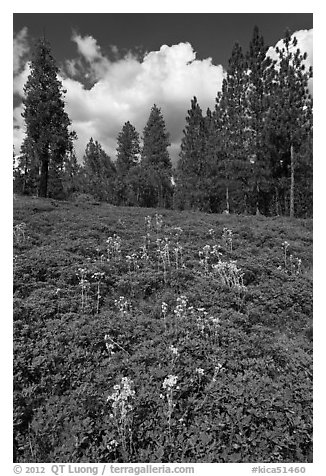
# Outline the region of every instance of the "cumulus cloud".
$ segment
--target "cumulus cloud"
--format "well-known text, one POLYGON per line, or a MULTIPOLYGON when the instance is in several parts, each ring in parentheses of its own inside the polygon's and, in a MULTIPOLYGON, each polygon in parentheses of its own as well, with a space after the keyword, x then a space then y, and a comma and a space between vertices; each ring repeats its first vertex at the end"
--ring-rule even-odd
POLYGON ((24 64, 24 60, 29 50, 28 35, 28 31, 26 27, 23 27, 18 33, 14 35, 13 46, 13 71, 14 75, 18 74, 24 64))
POLYGON ((30 51, 29 41, 28 36, 28 31, 26 27, 24 28, 14 35, 13 46, 13 91, 14 95, 23 96, 23 87, 27 80, 30 71, 28 62, 26 60, 27 56, 30 51))
POLYGON ((190 43, 180 43, 172 46, 164 45, 159 50, 147 53, 142 60, 130 53, 118 60, 111 61, 103 55, 94 38, 75 35, 73 39, 77 44, 81 58, 77 58, 73 65, 69 64, 70 71, 74 73, 73 77, 67 77, 62 80, 67 93, 66 98, 68 112, 79 139, 76 146, 79 157, 84 152, 85 146, 91 135, 99 141, 111 156, 115 157, 116 138, 124 123, 128 120, 134 124, 138 131, 142 132, 148 118, 151 107, 154 103, 161 107, 170 136, 171 146, 170 151, 172 158, 176 159, 187 112, 192 97, 196 95, 202 108, 214 107, 216 93, 220 90, 224 74, 222 66, 213 64, 211 58, 197 61, 195 52, 190 43), (84 75, 97 79, 92 87, 86 88, 79 79, 84 66, 84 75), (86 60, 87 65, 81 61, 86 60))

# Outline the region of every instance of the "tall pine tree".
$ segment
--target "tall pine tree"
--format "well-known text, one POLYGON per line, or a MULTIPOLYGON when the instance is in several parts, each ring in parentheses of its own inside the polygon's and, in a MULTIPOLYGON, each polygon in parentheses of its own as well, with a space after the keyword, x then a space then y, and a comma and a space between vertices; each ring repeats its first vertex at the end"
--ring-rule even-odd
POLYGON ((245 59, 240 45, 236 43, 233 48, 227 71, 227 75, 222 84, 222 94, 218 96, 216 106, 216 114, 220 129, 221 145, 224 168, 226 188, 226 209, 229 213, 231 207, 234 211, 241 212, 248 212, 248 198, 250 190, 249 179, 250 181, 250 169, 249 146, 248 137, 249 139, 247 104, 246 92, 247 88, 247 79, 245 59))
POLYGON ((167 149, 170 144, 169 137, 161 109, 154 105, 151 109, 149 118, 143 132, 143 146, 141 154, 142 186, 143 204, 150 206, 167 207, 170 205, 172 194, 172 186, 171 182, 172 170, 171 160, 167 149))
POLYGON ((268 48, 265 44, 263 36, 261 35, 257 26, 254 26, 253 34, 246 57, 247 77, 248 81, 247 88, 247 102, 248 128, 249 132, 248 136, 249 156, 252 172, 251 179, 251 204, 252 210, 258 214, 262 212, 267 215, 269 209, 269 205, 271 185, 271 169, 266 146, 266 118, 271 100, 271 89, 275 73, 273 61, 266 54, 268 48))
POLYGON ((278 56, 276 80, 274 81, 272 102, 267 119, 269 142, 271 146, 273 161, 273 169, 276 192, 275 201, 277 214, 281 210, 293 217, 295 213, 295 193, 296 173, 303 150, 307 148, 312 134, 312 100, 308 88, 308 81, 312 74, 312 69, 306 70, 304 64, 306 53, 302 54, 297 47, 297 39, 291 35, 287 30, 283 42, 283 47, 276 49, 278 56))
POLYGON ((191 107, 186 118, 186 124, 181 143, 180 159, 177 166, 177 173, 176 182, 177 186, 176 193, 176 204, 181 208, 193 208, 198 210, 202 210, 208 207, 206 193, 205 178, 207 177, 206 150, 206 144, 207 136, 206 132, 211 125, 210 122, 211 116, 206 122, 204 118, 196 97, 191 100, 191 107))
POLYGON ((30 66, 31 72, 24 87, 24 99, 23 97, 24 110, 22 114, 25 120, 28 143, 37 159, 40 169, 38 192, 39 196, 46 197, 48 190, 49 167, 53 164, 61 165, 66 152, 72 148, 72 140, 77 137, 74 132, 69 131, 69 127, 71 123, 70 119, 65 111, 64 96, 66 92, 58 78, 58 69, 52 55, 49 42, 43 37, 36 43, 30 66))
POLYGON ((137 176, 136 169, 138 169, 140 154, 140 142, 139 135, 134 126, 128 121, 124 125, 117 139, 117 159, 116 163, 117 175, 116 187, 117 203, 127 205, 131 205, 137 203, 138 189, 137 179, 135 183, 135 176, 137 176))

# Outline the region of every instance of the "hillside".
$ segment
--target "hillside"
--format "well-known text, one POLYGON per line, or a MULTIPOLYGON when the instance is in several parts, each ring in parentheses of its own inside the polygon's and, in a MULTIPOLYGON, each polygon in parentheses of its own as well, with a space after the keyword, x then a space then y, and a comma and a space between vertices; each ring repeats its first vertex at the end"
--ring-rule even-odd
POLYGON ((211 214, 113 206, 109 204, 56 202, 52 200, 16 197, 14 204, 14 443, 15 462, 312 462, 312 220, 211 214))

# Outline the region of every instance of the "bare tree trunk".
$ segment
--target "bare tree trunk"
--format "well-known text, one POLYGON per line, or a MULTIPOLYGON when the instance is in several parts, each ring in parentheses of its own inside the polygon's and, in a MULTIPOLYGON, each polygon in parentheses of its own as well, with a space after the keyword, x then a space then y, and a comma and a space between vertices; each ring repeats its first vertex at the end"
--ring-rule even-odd
POLYGON ((290 148, 291 154, 291 176, 290 195, 290 217, 293 218, 294 216, 294 167, 294 151, 292 143, 290 148))
POLYGON ((227 185, 226 190, 226 208, 228 215, 230 211, 229 198, 229 189, 227 185))
POLYGON ((259 194, 260 190, 259 185, 257 182, 256 188, 257 192, 256 205, 256 215, 258 216, 260 215, 259 206, 259 194))

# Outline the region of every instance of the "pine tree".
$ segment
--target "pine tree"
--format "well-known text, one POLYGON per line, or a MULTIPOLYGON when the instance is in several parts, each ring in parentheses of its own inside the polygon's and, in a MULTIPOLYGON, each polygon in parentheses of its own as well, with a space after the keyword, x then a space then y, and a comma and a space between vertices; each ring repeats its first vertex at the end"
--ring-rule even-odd
POLYGON ((98 141, 95 141, 91 138, 85 149, 85 154, 83 159, 83 163, 84 187, 83 185, 84 192, 89 193, 99 200, 106 201, 113 203, 115 202, 115 191, 114 187, 116 176, 116 169, 114 164, 110 158, 103 149, 101 145, 98 141))
POLYGON ((138 166, 140 153, 140 142, 139 135, 134 126, 129 121, 124 124, 121 132, 119 133, 117 141, 117 157, 116 166, 117 172, 116 191, 118 203, 130 205, 136 203, 135 195, 137 195, 137 186, 135 189, 135 172, 133 169, 138 166))
POLYGON ((40 166, 40 171, 38 191, 40 197, 47 197, 48 187, 49 168, 51 164, 62 164, 66 152, 72 148, 72 140, 77 137, 74 132, 69 131, 69 127, 71 122, 64 108, 64 95, 66 92, 58 78, 58 69, 51 53, 50 43, 42 37, 36 44, 30 65, 31 72, 24 87, 24 110, 22 114, 25 120, 26 130, 29 146, 31 146, 40 166))
POLYGON ((127 175, 131 167, 138 164, 139 160, 140 148, 139 135, 134 126, 128 121, 124 125, 121 132, 119 134, 117 140, 117 157, 116 166, 118 175, 123 176, 127 175))
POLYGON ((302 54, 297 48, 297 39, 287 31, 283 40, 284 47, 275 49, 278 55, 277 74, 274 84, 272 101, 267 119, 268 123, 269 139, 272 149, 274 162, 273 167, 274 177, 276 184, 276 207, 280 208, 280 194, 284 202, 284 212, 293 217, 295 212, 295 179, 300 157, 300 153, 306 146, 312 133, 312 99, 308 90, 308 81, 312 74, 312 69, 306 72, 304 64, 306 53, 302 54))
POLYGON ((176 201, 178 206, 182 208, 194 208, 200 210, 205 209, 207 204, 206 188, 204 183, 207 176, 206 151, 206 142, 207 136, 206 132, 210 126, 210 121, 211 117, 205 121, 196 97, 191 100, 191 107, 186 118, 186 123, 181 144, 180 159, 177 166, 177 182, 176 201))
POLYGON ((249 182, 250 176, 249 141, 247 102, 246 94, 247 86, 247 77, 245 69, 245 61, 241 46, 237 42, 233 48, 227 71, 227 75, 222 84, 222 94, 218 96, 216 106, 216 114, 221 130, 220 134, 226 185, 226 211, 230 212, 230 205, 235 211, 248 212, 248 197, 250 190, 249 182))
POLYGON ((257 26, 254 26, 253 35, 249 46, 249 50, 246 56, 247 78, 248 82, 247 87, 247 94, 248 134, 249 157, 252 171, 251 180, 252 205, 258 215, 262 210, 265 215, 268 211, 268 202, 270 198, 271 167, 268 158, 265 136, 266 130, 265 126, 271 95, 271 88, 275 73, 274 64, 270 57, 266 55, 268 47, 265 45, 263 36, 261 35, 257 26))
POLYGON ((151 206, 166 207, 170 205, 172 190, 171 182, 172 166, 169 154, 167 149, 170 144, 169 139, 169 135, 166 129, 165 122, 161 110, 154 104, 151 110, 149 118, 143 132, 143 146, 141 154, 141 172, 143 184, 142 190, 143 202, 147 206, 151 206))

